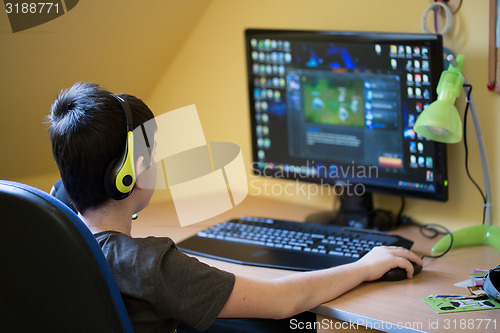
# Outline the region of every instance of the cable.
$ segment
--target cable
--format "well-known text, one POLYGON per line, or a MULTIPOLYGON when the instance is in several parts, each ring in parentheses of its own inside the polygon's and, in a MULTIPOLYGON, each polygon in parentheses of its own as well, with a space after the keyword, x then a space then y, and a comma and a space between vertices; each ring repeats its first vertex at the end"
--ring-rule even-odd
POLYGON ((469 154, 467 140, 467 117, 470 104, 470 97, 472 89, 472 85, 468 84, 464 84, 464 88, 468 88, 469 89, 467 93, 466 102, 466 107, 464 112, 463 131, 463 138, 465 153, 465 167, 468 178, 472 182, 479 192, 483 200, 483 213, 482 224, 485 224, 486 207, 487 199, 482 189, 473 178, 469 171, 468 160, 469 154))
POLYGON ((450 244, 448 248, 442 253, 438 255, 424 255, 420 258, 439 258, 443 256, 448 253, 451 249, 453 245, 453 235, 450 230, 443 226, 438 224, 428 223, 430 224, 423 224, 413 221, 410 217, 402 215, 405 205, 405 198, 401 196, 401 206, 397 216, 397 220, 398 224, 403 225, 410 225, 419 227, 419 230, 422 236, 426 238, 432 239, 440 235, 450 235, 450 244), (443 231, 438 229, 443 229, 443 231))
POLYGON ((426 238, 432 239, 440 235, 450 235, 450 244, 448 248, 442 253, 438 255, 423 255, 420 259, 429 258, 439 258, 443 256, 449 252, 453 246, 454 239, 451 231, 445 227, 441 225, 432 223, 427 224, 423 224, 413 221, 410 217, 402 215, 406 204, 405 202, 405 198, 401 196, 401 204, 400 208, 396 217, 396 225, 406 225, 417 226, 422 236, 426 238), (438 230, 442 228, 444 230, 438 230))
POLYGON ((439 30, 438 17, 438 11, 436 10, 434 10, 434 30, 436 34, 437 34, 439 30))
MULTIPOLYGON (((437 2, 445 4, 447 8, 449 8, 452 14, 452 15, 456 14, 461 7, 462 3, 462 0, 458 3, 458 5, 454 10, 450 4, 451 0, 434 0, 434 2, 437 2)), ((433 18, 434 16, 434 30, 437 35, 439 32, 439 26, 438 22, 439 14, 438 12, 439 8, 435 8, 433 18)))
POLYGON ((405 197, 401 196, 401 204, 400 208, 396 217, 397 224, 399 224, 402 217, 402 214, 404 210, 405 206, 405 197))
POLYGON ((436 228, 441 228, 445 230, 446 235, 450 235, 450 244, 448 248, 442 253, 438 255, 424 255, 420 258, 422 259, 427 258, 435 258, 433 259, 439 258, 445 255, 450 251, 453 246, 453 244, 454 240, 453 235, 450 230, 443 226, 438 224, 431 224, 433 223, 429 224, 421 225, 420 230, 421 233, 424 237, 431 238, 431 239, 437 236, 437 234, 441 234, 442 233, 435 229, 436 228), (427 236, 423 231, 424 230, 431 230, 437 232, 437 233, 431 236, 427 236))
POLYGON ((423 224, 416 222, 412 219, 411 218, 406 216, 402 216, 400 221, 401 225, 405 225, 416 226, 420 228, 420 231, 423 236, 431 239, 436 237, 439 235, 447 235, 449 232, 447 228, 438 224, 423 224), (439 230, 433 227, 441 228, 445 230, 444 232, 439 230), (429 233, 426 234, 425 231, 429 233))
POLYGON ((450 230, 443 226, 438 224, 428 223, 430 224, 422 224, 414 221, 410 218, 406 216, 401 216, 400 220, 399 220, 402 225, 410 225, 419 227, 419 230, 422 236, 426 238, 432 239, 440 235, 450 235, 450 244, 448 248, 442 253, 438 255, 424 255, 420 258, 439 258, 443 256, 448 253, 451 249, 453 245, 454 240, 453 235, 450 230), (444 230, 438 230, 442 228, 444 230))
MULTIPOLYGON (((446 22, 445 26, 441 32, 439 34, 444 35, 448 33, 451 29, 453 25, 453 14, 451 10, 447 5, 440 2, 434 2, 425 10, 422 19, 421 23, 423 32, 426 33, 431 33, 431 32, 428 28, 426 23, 427 17, 430 11, 432 10, 436 11, 440 6, 443 9, 446 15, 446 22)), ((438 34, 437 27, 437 23, 436 25, 436 32, 434 33, 438 34)), ((437 22, 437 18, 436 16, 435 22, 437 22)))

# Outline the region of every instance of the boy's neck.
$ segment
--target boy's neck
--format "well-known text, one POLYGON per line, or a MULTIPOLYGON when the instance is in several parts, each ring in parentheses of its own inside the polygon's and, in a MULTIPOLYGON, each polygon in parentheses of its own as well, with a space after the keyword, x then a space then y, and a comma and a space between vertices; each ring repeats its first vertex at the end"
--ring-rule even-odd
POLYGON ((131 217, 134 212, 129 212, 129 209, 121 202, 111 201, 97 208, 87 209, 83 214, 79 212, 79 216, 91 231, 94 234, 105 231, 115 231, 131 236, 131 217))

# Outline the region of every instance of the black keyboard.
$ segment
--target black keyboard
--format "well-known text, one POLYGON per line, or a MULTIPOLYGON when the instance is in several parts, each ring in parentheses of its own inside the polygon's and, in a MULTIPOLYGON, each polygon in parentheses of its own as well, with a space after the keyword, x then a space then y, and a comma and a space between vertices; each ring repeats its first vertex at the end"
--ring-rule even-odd
POLYGON ((383 245, 400 246, 410 249, 414 242, 399 236, 372 230, 360 229, 339 226, 310 223, 304 223, 252 217, 243 217, 221 223, 199 232, 194 236, 179 243, 178 248, 183 252, 236 263, 266 267, 306 271, 326 268, 354 262, 376 246, 383 245))

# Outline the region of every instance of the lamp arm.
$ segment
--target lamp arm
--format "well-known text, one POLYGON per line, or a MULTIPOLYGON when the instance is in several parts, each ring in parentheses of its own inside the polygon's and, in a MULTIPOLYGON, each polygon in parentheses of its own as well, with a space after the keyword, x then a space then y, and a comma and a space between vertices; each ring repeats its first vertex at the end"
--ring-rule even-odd
MULTIPOLYGON (((470 113, 472 118, 475 130, 481 161, 483 174, 485 195, 486 196, 485 209, 485 218, 487 227, 492 225, 491 204, 491 191, 489 171, 485 146, 477 112, 475 106, 474 99, 471 93, 468 101, 470 109, 470 113)), ((467 84, 467 80, 465 78, 465 84, 467 84)), ((464 92, 467 94, 464 87, 464 92)))

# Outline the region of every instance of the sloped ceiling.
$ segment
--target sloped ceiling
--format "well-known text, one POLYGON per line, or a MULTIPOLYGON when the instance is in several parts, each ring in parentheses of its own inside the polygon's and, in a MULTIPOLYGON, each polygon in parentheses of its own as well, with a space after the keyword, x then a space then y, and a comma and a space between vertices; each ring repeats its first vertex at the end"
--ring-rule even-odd
POLYGON ((105 1, 85 0, 79 2, 73 9, 60 17, 37 27, 13 34, 4 10, 0 15, 0 179, 13 179, 58 171, 52 158, 45 119, 53 100, 61 89, 66 88, 78 81, 95 82, 113 92, 127 92, 146 100, 157 82, 164 72, 180 47, 210 3, 210 0, 166 0, 162 1, 112 0, 105 1))

